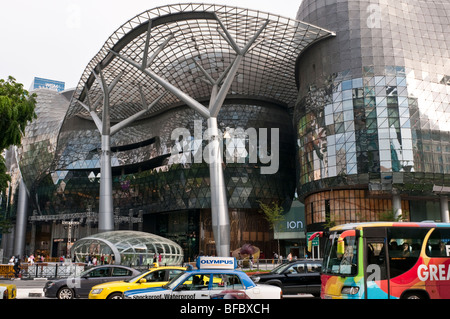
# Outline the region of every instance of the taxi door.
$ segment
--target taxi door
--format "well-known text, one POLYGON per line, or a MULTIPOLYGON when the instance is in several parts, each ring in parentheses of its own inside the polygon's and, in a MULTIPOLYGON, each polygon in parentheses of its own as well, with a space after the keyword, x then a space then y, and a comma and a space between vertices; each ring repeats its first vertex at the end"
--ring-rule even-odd
POLYGON ((210 299, 210 292, 209 288, 210 274, 193 274, 188 276, 185 281, 176 287, 172 292, 172 299, 187 299, 185 300, 194 299, 210 299))

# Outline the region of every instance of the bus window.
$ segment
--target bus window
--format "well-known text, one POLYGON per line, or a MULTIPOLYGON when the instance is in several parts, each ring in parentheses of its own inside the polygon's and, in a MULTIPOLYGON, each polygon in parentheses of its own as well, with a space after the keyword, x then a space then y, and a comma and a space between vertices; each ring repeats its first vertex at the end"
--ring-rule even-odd
POLYGON ((450 257, 450 229, 442 229, 436 228, 430 236, 426 246, 426 252, 427 256, 432 257, 450 257))
POLYGON ((373 272, 375 276, 370 276, 374 280, 383 280, 387 278, 386 266, 385 247, 384 242, 373 240, 367 240, 367 270, 369 274, 373 272))
POLYGON ((326 249, 325 254, 326 257, 323 261, 323 272, 329 274, 347 276, 352 276, 356 275, 357 271, 357 243, 355 237, 351 236, 344 238, 345 247, 345 251, 343 255, 338 253, 337 245, 339 234, 337 233, 331 233, 329 239, 326 245, 326 249))
POLYGON ((389 262, 390 270, 390 277, 393 278, 404 273, 413 267, 417 262, 424 239, 424 238, 429 231, 429 229, 425 228, 399 227, 388 228, 388 249, 390 264, 389 262))

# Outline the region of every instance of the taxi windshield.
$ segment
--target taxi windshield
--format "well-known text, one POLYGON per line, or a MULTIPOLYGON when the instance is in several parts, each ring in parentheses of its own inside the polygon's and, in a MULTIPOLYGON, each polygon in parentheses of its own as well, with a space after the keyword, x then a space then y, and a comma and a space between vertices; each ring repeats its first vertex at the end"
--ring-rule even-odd
POLYGON ((141 273, 133 277, 126 280, 124 280, 124 282, 128 282, 129 283, 137 281, 141 277, 147 273, 149 272, 147 271, 143 272, 141 272, 141 273))
POLYGON ((182 282, 185 278, 186 273, 184 272, 182 272, 177 275, 169 282, 165 285, 164 284, 163 288, 173 290, 176 286, 177 288, 178 284, 182 282))

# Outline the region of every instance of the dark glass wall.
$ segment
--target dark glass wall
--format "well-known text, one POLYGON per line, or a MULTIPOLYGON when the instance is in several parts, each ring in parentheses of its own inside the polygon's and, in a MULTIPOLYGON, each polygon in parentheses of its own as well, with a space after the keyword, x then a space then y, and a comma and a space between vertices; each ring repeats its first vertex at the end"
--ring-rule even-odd
MULTIPOLYGON (((450 104, 449 76, 450 72, 449 48, 450 41, 445 31, 449 23, 450 5, 447 1, 350 1, 303 1, 297 15, 298 19, 335 31, 336 37, 315 44, 299 57, 297 65, 297 78, 299 93, 294 116, 299 148, 297 156, 298 172, 297 187, 300 198, 307 201, 311 194, 336 190, 363 189, 365 198, 379 200, 379 205, 371 207, 377 213, 390 208, 381 203, 386 199, 391 201, 393 192, 397 192, 405 200, 423 199, 432 201, 438 200, 436 187, 450 187, 450 104)), ((337 221, 342 222, 359 220, 354 216, 342 217, 345 213, 339 209, 335 212, 337 221)), ((339 206, 346 207, 347 199, 343 196, 339 206)), ((365 220, 376 220, 377 216, 369 217, 365 220)), ((325 213, 319 221, 325 222, 325 213)), ((351 198, 363 198, 352 194, 351 198)))

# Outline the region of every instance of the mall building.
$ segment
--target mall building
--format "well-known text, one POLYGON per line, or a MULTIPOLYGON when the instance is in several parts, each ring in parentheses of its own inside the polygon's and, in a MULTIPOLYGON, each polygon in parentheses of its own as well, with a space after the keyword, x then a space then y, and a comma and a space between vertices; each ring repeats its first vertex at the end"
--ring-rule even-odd
POLYGON ((36 88, 38 118, 29 125, 20 148, 8 150, 6 156, 13 182, 2 200, 2 208, 14 221, 12 229, 1 238, 4 255, 39 253, 55 256, 65 253, 77 239, 112 230, 140 230, 170 239, 181 246, 186 260, 200 254, 225 255, 247 243, 258 246, 269 259, 277 248, 277 239, 282 241, 282 255, 292 252, 303 257, 306 233, 334 224, 378 220, 387 213, 413 221, 429 220, 448 221, 448 196, 450 189, 450 44, 449 30, 450 4, 444 1, 400 0, 394 3, 384 1, 300 1, 296 20, 249 9, 207 4, 183 4, 160 7, 141 13, 118 28, 86 67, 76 88, 63 91, 36 88), (286 217, 284 230, 276 234, 260 211, 260 202, 282 204, 286 217))

